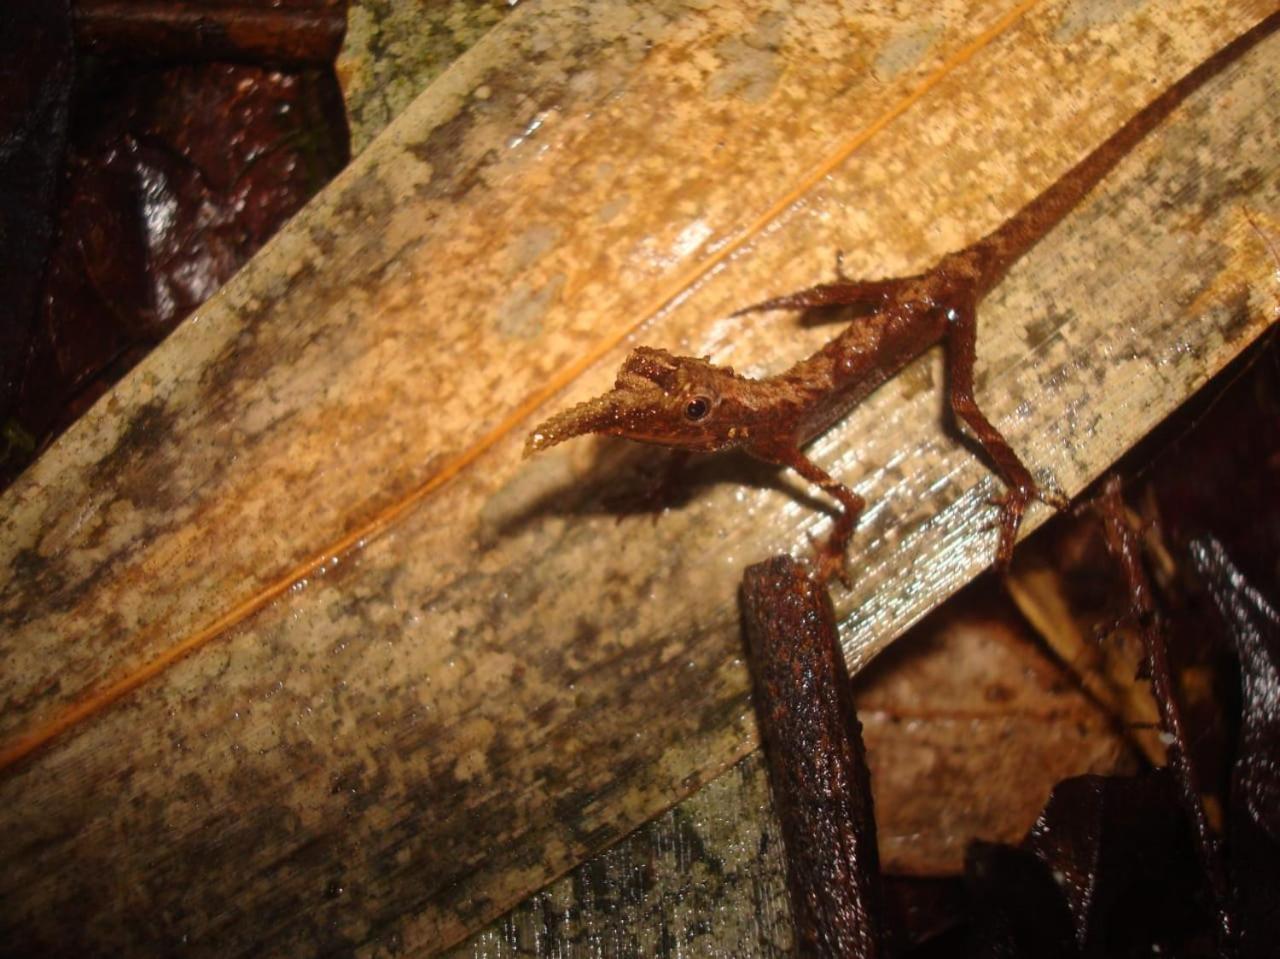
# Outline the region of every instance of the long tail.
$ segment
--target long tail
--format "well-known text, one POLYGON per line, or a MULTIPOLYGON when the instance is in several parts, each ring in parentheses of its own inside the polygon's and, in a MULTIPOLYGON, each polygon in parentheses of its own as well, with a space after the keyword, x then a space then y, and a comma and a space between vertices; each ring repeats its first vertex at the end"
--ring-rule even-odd
POLYGON ((1208 80, 1280 27, 1280 10, 1271 14, 1198 65, 1149 103, 1056 182, 995 230, 959 254, 976 258, 980 276, 978 288, 979 298, 999 283, 1010 266, 1061 220, 1134 146, 1163 121, 1185 100, 1208 80))

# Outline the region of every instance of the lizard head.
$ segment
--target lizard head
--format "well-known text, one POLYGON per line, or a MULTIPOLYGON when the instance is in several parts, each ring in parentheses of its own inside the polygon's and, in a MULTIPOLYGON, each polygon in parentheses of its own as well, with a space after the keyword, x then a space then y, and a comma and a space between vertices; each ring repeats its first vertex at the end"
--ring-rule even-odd
POLYGON ((595 433, 694 451, 710 452, 738 446, 746 437, 746 431, 740 429, 741 419, 733 415, 733 384, 740 380, 731 368, 715 366, 706 359, 676 356, 659 349, 644 347, 634 350, 620 367, 613 390, 560 413, 544 422, 527 438, 525 456, 582 434, 595 433))

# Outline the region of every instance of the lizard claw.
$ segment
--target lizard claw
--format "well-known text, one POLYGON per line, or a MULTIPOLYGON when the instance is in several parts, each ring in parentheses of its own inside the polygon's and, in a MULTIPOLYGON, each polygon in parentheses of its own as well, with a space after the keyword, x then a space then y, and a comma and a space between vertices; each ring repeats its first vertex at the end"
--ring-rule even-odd
MULTIPOLYGON (((1062 512, 1068 511, 1071 507, 1070 498, 1055 486, 1049 485, 1042 486, 1034 483, 1018 488, 1018 495, 1025 497, 1027 505, 1032 501, 1039 501, 1055 510, 1062 512)), ((987 505, 999 508, 1003 508, 1012 492, 1011 488, 1010 490, 1000 495, 987 498, 987 505)))

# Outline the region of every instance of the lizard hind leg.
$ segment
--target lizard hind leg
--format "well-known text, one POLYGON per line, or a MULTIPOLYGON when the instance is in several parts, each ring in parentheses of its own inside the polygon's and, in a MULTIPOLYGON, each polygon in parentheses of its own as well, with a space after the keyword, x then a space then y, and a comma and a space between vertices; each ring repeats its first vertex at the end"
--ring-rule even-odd
POLYGON ((1025 510, 1032 500, 1040 500, 1059 509, 1067 507, 1066 498, 1056 490, 1042 489, 1005 438, 987 418, 978 405, 974 395, 974 368, 976 352, 976 313, 972 302, 949 308, 946 345, 950 405, 957 418, 967 425, 1006 486, 1006 492, 995 502, 1000 510, 998 523, 1000 537, 995 564, 1000 569, 1008 567, 1025 510))

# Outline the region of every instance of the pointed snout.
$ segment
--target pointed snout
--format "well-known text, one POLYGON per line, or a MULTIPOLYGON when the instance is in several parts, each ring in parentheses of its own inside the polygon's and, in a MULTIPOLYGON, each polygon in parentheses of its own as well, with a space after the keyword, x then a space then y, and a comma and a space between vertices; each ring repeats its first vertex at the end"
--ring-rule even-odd
POLYGON ((548 419, 533 431, 526 440, 524 451, 526 457, 577 436, 593 433, 604 433, 616 426, 620 419, 621 407, 617 389, 579 404, 548 419))

